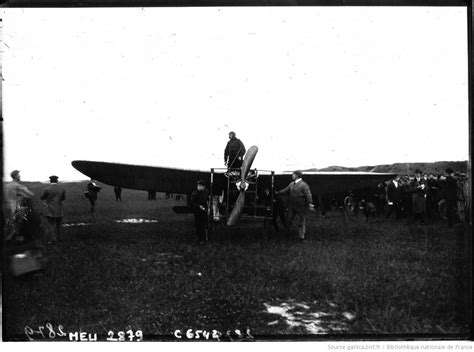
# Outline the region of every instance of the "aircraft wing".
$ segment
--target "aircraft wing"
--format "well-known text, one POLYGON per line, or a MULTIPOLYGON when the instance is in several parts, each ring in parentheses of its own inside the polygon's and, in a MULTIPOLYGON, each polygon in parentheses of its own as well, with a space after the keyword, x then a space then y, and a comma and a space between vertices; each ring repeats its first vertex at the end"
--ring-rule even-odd
MULTIPOLYGON (((72 162, 73 167, 89 177, 102 183, 129 189, 184 194, 189 194, 196 189, 196 181, 203 178, 210 186, 210 170, 195 170, 135 165, 90 161, 77 160, 72 162)), ((387 173, 359 172, 305 172, 302 177, 309 185, 313 195, 318 194, 334 193, 360 189, 375 185, 395 177, 395 174, 387 173)), ((279 190, 287 186, 291 181, 291 172, 277 172, 274 176, 274 188, 279 190)), ((213 191, 219 193, 227 187, 227 179, 223 172, 215 172, 214 177, 213 191)), ((259 172, 258 183, 258 189, 262 190, 266 187, 271 188, 271 172, 259 172)))
MULTIPOLYGON (((159 167, 147 166, 102 162, 77 160, 72 162, 73 167, 85 175, 104 184, 130 189, 171 193, 186 194, 192 193, 196 188, 196 184, 198 180, 202 179, 206 181, 210 184, 210 170, 207 171, 159 167)), ((224 174, 215 174, 214 181, 215 188, 223 189, 226 184, 226 178, 224 174)))

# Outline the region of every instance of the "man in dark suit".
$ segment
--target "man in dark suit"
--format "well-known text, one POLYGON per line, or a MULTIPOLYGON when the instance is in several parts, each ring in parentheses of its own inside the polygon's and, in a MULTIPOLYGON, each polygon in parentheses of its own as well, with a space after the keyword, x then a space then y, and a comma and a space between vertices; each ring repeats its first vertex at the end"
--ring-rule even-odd
POLYGON ((224 154, 225 165, 230 169, 233 168, 240 168, 242 165, 243 157, 246 151, 245 147, 241 140, 237 138, 235 132, 231 131, 229 134, 229 140, 226 146, 224 154))
POLYGON ((437 210, 438 183, 437 180, 434 175, 435 174, 431 174, 428 176, 427 185, 427 195, 426 197, 427 217, 431 218, 435 218, 437 210))
POLYGON ((58 184, 58 176, 50 176, 50 185, 46 188, 44 190, 40 198, 43 202, 43 214, 46 218, 49 225, 52 233, 54 234, 53 241, 61 241, 60 230, 62 224, 63 212, 62 202, 66 199, 66 194, 64 188, 58 184))
POLYGON ((445 196, 447 209, 446 210, 447 212, 448 226, 451 227, 453 226, 456 220, 456 213, 458 197, 457 192, 457 180, 454 174, 454 172, 451 168, 447 168, 445 172, 447 173, 445 184, 445 196))
POLYGON ((87 186, 87 190, 85 193, 86 197, 89 199, 91 206, 91 212, 93 213, 95 208, 95 204, 98 197, 98 192, 100 192, 101 188, 101 187, 97 185, 93 179, 91 179, 87 186))
POLYGON ((289 194, 287 230, 289 230, 295 217, 297 218, 299 240, 304 241, 305 239, 305 234, 306 226, 305 226, 307 210, 314 210, 314 208, 311 191, 307 183, 302 180, 302 171, 294 171, 292 175, 293 181, 285 188, 277 192, 277 195, 284 194, 289 194))
POLYGON ((114 189, 115 196, 116 200, 116 202, 121 202, 121 198, 122 188, 119 186, 115 186, 114 189))
POLYGON ((410 183, 409 190, 412 196, 412 209, 415 221, 420 219, 420 222, 425 223, 423 218, 426 211, 426 198, 427 186, 426 182, 422 177, 422 173, 418 168, 415 172, 415 177, 410 183))
POLYGON ((193 210, 195 217, 195 224, 197 236, 197 240, 199 244, 205 243, 207 241, 208 219, 208 207, 209 193, 206 188, 206 182, 200 179, 197 183, 197 189, 192 193, 191 198, 191 206, 193 210))
POLYGON ((412 203, 412 197, 410 191, 410 179, 408 175, 407 175, 400 178, 399 186, 400 190, 400 194, 402 207, 402 216, 405 220, 411 216, 413 208, 412 203))
POLYGON ((470 184, 466 174, 464 173, 455 174, 458 184, 457 188, 458 192, 458 210, 459 220, 469 222, 470 202, 470 184))
POLYGON ((385 208, 387 203, 386 200, 386 184, 384 182, 377 184, 377 188, 374 196, 375 198, 376 210, 377 216, 383 216, 385 213, 385 208))
POLYGON ((388 218, 390 217, 393 211, 395 211, 395 216, 398 221, 401 217, 401 206, 402 208, 401 200, 402 202, 401 195, 401 190, 399 182, 400 182, 400 176, 397 175, 393 180, 391 180, 387 187, 386 192, 386 197, 388 208, 386 216, 388 218))

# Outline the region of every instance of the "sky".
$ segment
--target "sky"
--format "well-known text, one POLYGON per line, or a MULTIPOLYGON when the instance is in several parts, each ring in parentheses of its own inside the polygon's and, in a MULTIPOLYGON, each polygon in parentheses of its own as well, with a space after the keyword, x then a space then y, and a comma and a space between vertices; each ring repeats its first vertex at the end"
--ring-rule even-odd
POLYGON ((13 168, 21 170, 22 179, 45 181, 51 173, 60 176, 60 180, 78 180, 87 178, 70 166, 72 160, 90 160, 207 170, 224 166, 223 154, 229 131, 233 130, 246 146, 257 145, 260 149, 253 166, 263 170, 288 170, 326 167, 331 165, 356 166, 412 162, 468 160, 468 92, 467 19, 466 8, 425 7, 299 7, 207 8, 11 9, 1 9, 2 31, 3 119, 5 181, 13 168))

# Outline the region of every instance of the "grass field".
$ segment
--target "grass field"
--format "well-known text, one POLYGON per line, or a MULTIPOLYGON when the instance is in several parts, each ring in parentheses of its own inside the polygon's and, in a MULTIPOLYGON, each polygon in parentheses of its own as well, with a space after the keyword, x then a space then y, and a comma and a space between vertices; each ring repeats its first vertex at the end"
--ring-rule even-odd
MULTIPOLYGON (((362 217, 333 212, 323 219, 318 212, 309 215, 307 242, 301 243, 278 236, 268 240, 262 238, 262 221, 245 221, 234 228, 216 227, 209 244, 196 246, 192 215, 176 215, 171 208, 179 202, 159 194, 155 202, 147 201, 147 192, 123 190, 121 203, 115 203, 112 187, 105 186, 100 194, 95 214, 90 214, 88 201, 83 194, 85 183, 65 183, 66 195, 64 224, 69 225, 84 223, 90 225, 62 227, 64 242, 45 247, 49 261, 47 269, 41 274, 13 277, 5 272, 3 276, 4 340, 27 340, 24 330, 26 325, 35 329, 49 322, 56 326, 61 324, 66 332, 82 331, 106 335, 108 331, 142 330, 146 338, 174 339, 173 332, 178 329, 185 333, 188 329, 226 332, 237 329, 250 332, 256 338, 313 337, 328 334, 335 339, 351 334, 445 334, 464 335, 469 333, 470 255, 467 226, 459 225, 451 230, 442 222, 415 225, 386 219, 365 223, 362 217), (157 220, 150 223, 118 223, 114 221, 129 218, 157 220)), ((38 196, 45 184, 27 184, 38 196)))

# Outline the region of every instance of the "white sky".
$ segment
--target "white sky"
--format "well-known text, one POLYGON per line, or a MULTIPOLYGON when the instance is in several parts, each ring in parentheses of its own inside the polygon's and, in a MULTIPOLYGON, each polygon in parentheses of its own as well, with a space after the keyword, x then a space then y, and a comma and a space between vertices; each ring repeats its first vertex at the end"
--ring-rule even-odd
POLYGON ((2 9, 0 14, 3 19, 3 97, 5 174, 20 168, 23 180, 46 180, 50 174, 58 174, 61 180, 85 179, 69 162, 79 159, 202 169, 223 166, 223 153, 229 130, 235 130, 246 146, 259 145, 255 168, 278 170, 336 165, 355 166, 421 161, 468 160, 468 104, 467 21, 466 8, 315 7, 263 8, 2 9))

